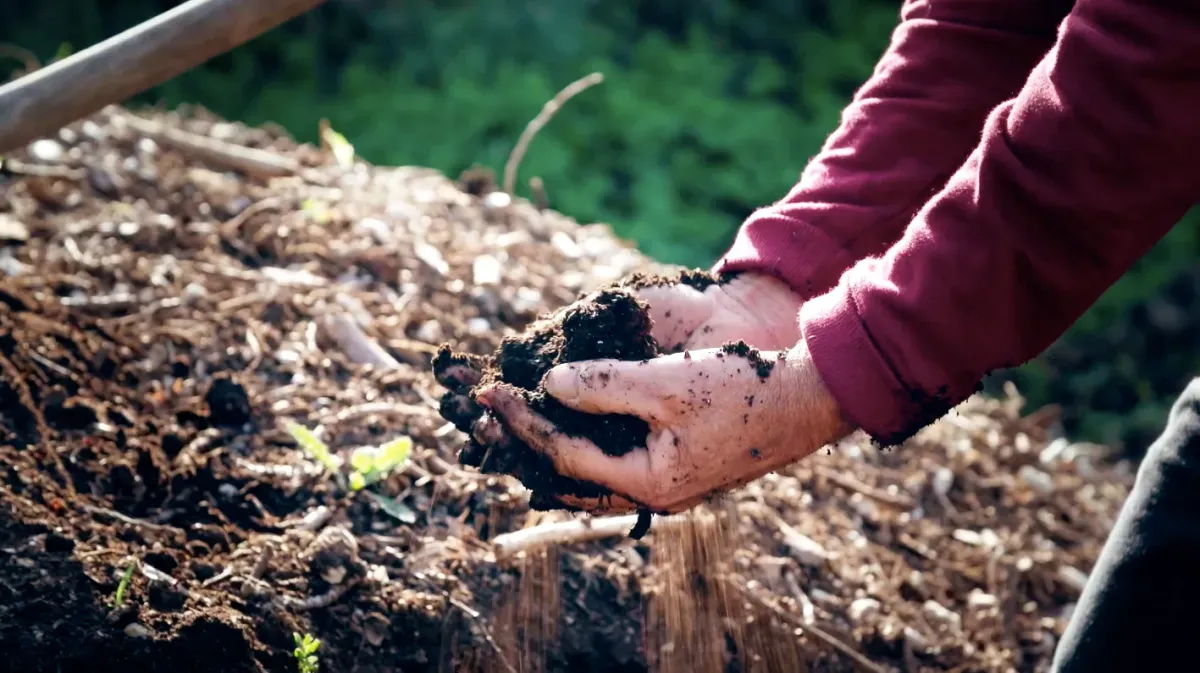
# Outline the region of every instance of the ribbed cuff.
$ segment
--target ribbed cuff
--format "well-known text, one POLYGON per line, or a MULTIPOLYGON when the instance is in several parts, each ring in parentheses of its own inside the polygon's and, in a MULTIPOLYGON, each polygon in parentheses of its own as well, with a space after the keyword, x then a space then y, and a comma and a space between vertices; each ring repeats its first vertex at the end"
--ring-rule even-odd
POLYGON ((884 447, 899 444, 923 427, 923 423, 913 423, 925 415, 918 396, 903 385, 873 341, 857 309, 849 283, 842 282, 829 292, 806 302, 801 308, 799 317, 801 332, 820 376, 833 397, 837 401, 846 420, 865 432, 875 441, 884 447))
POLYGON ((836 283, 842 272, 856 261, 850 254, 818 228, 782 215, 772 208, 764 208, 751 215, 741 227, 729 250, 715 266, 713 271, 720 272, 749 271, 767 274, 778 278, 806 299, 822 294, 836 283))

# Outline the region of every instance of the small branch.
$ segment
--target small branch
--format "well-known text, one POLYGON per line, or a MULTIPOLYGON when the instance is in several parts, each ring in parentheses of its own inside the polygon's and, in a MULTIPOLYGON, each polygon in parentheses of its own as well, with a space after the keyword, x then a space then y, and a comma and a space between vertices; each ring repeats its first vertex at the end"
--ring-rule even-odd
POLYGON ((81 508, 91 513, 105 516, 130 525, 168 532, 182 532, 178 528, 168 525, 158 524, 129 516, 113 510, 84 504, 81 508))
POLYGON ((450 596, 447 592, 443 592, 449 604, 459 609, 473 621, 479 628, 485 640, 491 647, 499 658, 500 662, 509 673, 517 673, 516 669, 511 664, 494 638, 483 619, 482 615, 478 611, 450 596))
POLYGON ((858 668, 869 673, 892 673, 881 666, 872 662, 853 648, 832 634, 813 624, 809 624, 802 618, 771 603, 747 585, 739 586, 745 595, 753 602, 769 611, 782 620, 808 634, 848 657, 858 668))
POLYGON ((838 473, 828 468, 819 467, 815 469, 817 474, 839 486, 858 493, 886 505, 908 510, 913 509, 916 505, 913 499, 907 496, 890 493, 882 489, 876 488, 860 482, 852 477, 838 473))
POLYGON ((324 593, 304 599, 299 599, 289 596, 281 596, 276 600, 283 606, 305 611, 315 609, 320 609, 328 607, 338 600, 346 593, 357 586, 362 581, 356 578, 339 585, 334 586, 324 593))
POLYGON ((216 575, 208 579, 201 582, 201 586, 205 588, 213 586, 232 577, 233 575, 233 571, 232 567, 227 567, 216 575))
POLYGON ((399 369, 402 365, 376 342, 363 332, 361 328, 349 317, 340 314, 328 316, 323 320, 323 326, 347 356, 353 361, 360 364, 368 364, 383 370, 399 369))
POLYGON ((42 66, 36 55, 31 51, 21 46, 7 43, 0 43, 0 58, 6 58, 22 62, 24 69, 18 76, 31 73, 39 70, 42 66))
MULTIPOLYGON (((570 519, 566 521, 551 522, 496 536, 492 541, 497 557, 506 558, 521 552, 549 546, 567 545, 626 535, 638 521, 638 514, 632 514, 611 517, 570 519)), ((666 527, 678 525, 681 519, 672 516, 664 517, 654 517, 651 526, 651 531, 658 531, 666 527)))
POLYGON ((123 121, 137 133, 196 157, 201 160, 246 174, 259 179, 297 175, 302 175, 307 179, 311 179, 311 172, 292 159, 269 151, 241 146, 174 128, 127 113, 114 114, 115 119, 123 121))
POLYGON ((540 211, 545 211, 550 207, 548 196, 545 190, 544 184, 540 177, 535 176, 531 178, 529 184, 536 208, 540 211))
POLYGON ((33 164, 11 159, 5 159, 0 165, 5 172, 27 177, 52 178, 78 182, 84 180, 87 176, 87 171, 84 169, 58 165, 33 164))
POLYGON ((552 118, 565 103, 576 95, 603 81, 603 73, 595 72, 571 83, 563 89, 544 105, 541 111, 525 128, 520 136, 505 165, 504 174, 504 191, 510 194, 514 193, 517 170, 533 138, 552 118))
POLYGON ((364 403, 349 407, 338 412, 328 421, 322 424, 330 425, 344 423, 357 420, 370 415, 410 417, 414 416, 431 417, 435 414, 434 410, 424 406, 389 401, 364 403))

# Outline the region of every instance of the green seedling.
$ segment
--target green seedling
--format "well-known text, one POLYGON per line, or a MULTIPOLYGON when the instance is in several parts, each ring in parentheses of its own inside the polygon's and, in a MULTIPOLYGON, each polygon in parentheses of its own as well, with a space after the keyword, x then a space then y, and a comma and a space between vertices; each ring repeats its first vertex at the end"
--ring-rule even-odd
POLYGON ((315 459, 321 463, 332 472, 336 472, 341 468, 341 463, 338 457, 334 455, 326 444, 312 432, 306 428, 290 421, 285 427, 294 440, 315 459))
POLYGON ((131 582, 132 576, 136 563, 131 563, 125 570, 119 583, 113 599, 113 609, 119 609, 123 604, 131 582))
POLYGON ((322 225, 327 224, 332 220, 333 216, 332 212, 327 205, 319 201, 312 199, 305 199, 301 205, 301 210, 315 222, 322 225))
POLYGON ((353 165, 355 157, 355 149, 342 134, 334 130, 326 119, 320 119, 319 134, 322 147, 332 154, 337 164, 342 167, 349 167, 353 165))
POLYGON ((411 524, 416 522, 416 513, 411 509, 398 500, 370 491, 363 491, 376 502, 385 513, 403 523, 411 524))
POLYGON ((318 659, 316 653, 320 646, 321 641, 315 638, 310 634, 306 634, 302 637, 299 633, 293 633, 293 637, 296 647, 292 652, 296 660, 299 673, 316 673, 319 665, 318 659))
POLYGON ((68 42, 61 42, 51 62, 55 62, 63 60, 69 57, 73 52, 73 46, 68 42))
POLYGON ((353 471, 350 476, 350 489, 358 491, 384 478, 393 470, 403 465, 409 458, 413 444, 412 439, 406 436, 391 441, 377 447, 360 447, 353 452, 350 459, 350 464, 353 471))

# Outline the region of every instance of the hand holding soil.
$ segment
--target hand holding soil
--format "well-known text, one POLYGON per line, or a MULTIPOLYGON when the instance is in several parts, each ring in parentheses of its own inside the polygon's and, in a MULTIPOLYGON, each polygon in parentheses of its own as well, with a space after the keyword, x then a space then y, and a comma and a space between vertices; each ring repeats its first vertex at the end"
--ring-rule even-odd
POLYGON ((538 320, 522 334, 505 338, 496 353, 485 357, 455 353, 445 346, 432 363, 436 377, 449 390, 442 399, 441 414, 470 436, 458 457, 462 464, 517 477, 531 492, 531 508, 608 511, 673 512, 687 509, 713 493, 738 486, 811 452, 833 437, 839 415, 802 346, 785 353, 799 338, 796 316, 802 299, 779 281, 763 275, 716 276, 702 271, 683 271, 673 276, 636 275, 538 320), (771 350, 766 359, 753 346, 760 344, 771 350))
MULTIPOLYGON (((620 284, 644 304, 652 322, 650 335, 664 352, 717 347, 728 342, 741 341, 755 348, 773 350, 790 348, 800 340, 797 316, 803 299, 783 283, 770 276, 748 273, 718 280, 703 272, 683 272, 678 282, 663 283, 661 278, 633 277, 620 284)), ((479 357, 459 356, 442 367, 435 367, 435 376, 448 391, 442 402, 442 414, 457 422, 460 430, 472 434, 481 446, 511 443, 503 428, 471 398, 472 388, 480 383, 487 360, 479 357)))
POLYGON ((643 508, 662 514, 687 510, 714 494, 735 488, 801 458, 849 432, 802 344, 790 351, 760 353, 746 347, 729 346, 668 355, 642 362, 603 360, 560 365, 549 372, 543 382, 546 391, 565 406, 583 413, 629 415, 645 420, 650 429, 643 445, 621 456, 611 456, 586 438, 568 435, 530 407, 518 390, 505 384, 488 385, 478 393, 478 401, 492 411, 513 435, 550 459, 556 471, 563 476, 603 486, 620 497, 587 499, 564 497, 559 499, 570 507, 608 513, 643 508))

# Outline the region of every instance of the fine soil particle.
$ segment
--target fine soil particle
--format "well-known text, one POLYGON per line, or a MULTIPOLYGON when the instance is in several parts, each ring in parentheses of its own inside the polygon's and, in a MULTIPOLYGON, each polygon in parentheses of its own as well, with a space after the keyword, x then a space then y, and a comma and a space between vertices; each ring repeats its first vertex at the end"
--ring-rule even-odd
POLYGON ((735 342, 728 342, 722 346, 722 352, 743 357, 748 360, 755 369, 757 375, 764 380, 768 378, 775 365, 775 363, 764 358, 760 351, 750 346, 744 341, 739 340, 735 342))

